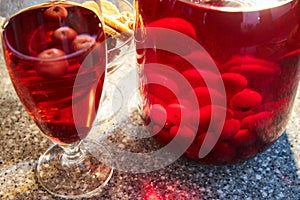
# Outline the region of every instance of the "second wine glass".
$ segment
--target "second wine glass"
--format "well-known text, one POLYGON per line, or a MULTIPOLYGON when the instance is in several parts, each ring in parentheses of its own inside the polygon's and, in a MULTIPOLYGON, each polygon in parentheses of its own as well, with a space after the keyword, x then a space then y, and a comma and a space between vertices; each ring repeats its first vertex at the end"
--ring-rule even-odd
POLYGON ((127 71, 131 69, 125 69, 125 64, 127 68, 129 66, 126 64, 133 57, 134 47, 133 33, 135 18, 134 10, 131 2, 126 0, 101 0, 102 11, 104 20, 104 29, 107 39, 107 77, 103 94, 103 98, 101 104, 102 109, 101 110, 96 121, 100 126, 100 130, 103 122, 110 122, 114 120, 120 111, 122 114, 122 108, 124 107, 125 97, 123 93, 122 89, 117 83, 120 77, 124 75, 124 71, 127 71), (122 70, 118 69, 122 68, 122 70))

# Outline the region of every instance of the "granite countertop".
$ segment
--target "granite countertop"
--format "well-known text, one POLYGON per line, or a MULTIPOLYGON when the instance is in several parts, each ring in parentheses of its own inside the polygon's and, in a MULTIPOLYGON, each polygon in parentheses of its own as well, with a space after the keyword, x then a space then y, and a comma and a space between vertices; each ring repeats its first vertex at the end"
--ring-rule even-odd
MULTIPOLYGON (((292 199, 300 199, 300 134, 298 134, 300 130, 300 96, 298 94, 286 132, 282 136, 271 148, 253 159, 240 164, 220 167, 204 166, 185 158, 181 158, 166 167, 145 173, 134 173, 116 169, 111 179, 101 194, 91 199, 121 199, 170 200, 174 199, 178 200, 217 199, 292 199)), ((24 110, 13 89, 2 59, 1 58, 0 69, 0 135, 0 199, 60 199, 52 196, 39 185, 35 176, 36 166, 39 156, 48 148, 51 143, 41 135, 38 129, 24 110)), ((136 122, 136 113, 132 110, 126 108, 128 114, 124 115, 118 114, 110 120, 97 123, 90 136, 100 139, 104 136, 109 134, 120 148, 128 146, 136 151, 151 146, 153 141, 145 140, 147 145, 138 141, 130 142, 124 135, 134 132, 141 125, 136 122)), ((123 70, 134 69, 132 61, 128 61, 112 75, 108 76, 110 81, 119 80, 123 70)), ((130 98, 123 96, 125 102, 130 98)), ((121 109, 120 113, 125 112, 121 109)))
MULTIPOLYGON (((283 199, 292 200, 300 199, 300 87, 296 99, 286 131, 267 151, 250 160, 236 165, 217 167, 201 165, 186 158, 181 158, 165 167, 156 170, 143 173, 135 173, 117 168, 114 172, 111 179, 100 194, 90 199, 100 200, 104 199, 121 200, 189 200, 212 199, 275 200, 283 199)), ((0 200, 49 199, 61 200, 51 195, 39 184, 35 175, 38 157, 52 144, 49 140, 43 137, 39 130, 25 111, 12 86, 1 55, 0 62, 0 200)), ((109 120, 105 121, 98 120, 90 135, 93 139, 97 139, 106 145, 108 140, 115 143, 117 148, 131 150, 135 152, 145 152, 157 145, 152 139, 134 140, 129 139, 142 131, 134 105, 134 96, 123 95, 124 101, 120 110, 117 105, 120 96, 114 96, 115 103, 112 107, 119 113, 109 120)), ((112 82, 121 79, 125 88, 121 88, 122 92, 128 93, 127 86, 134 83, 135 69, 131 59, 107 78, 112 82), (128 68, 131 73, 124 73, 128 68)), ((107 108, 102 110, 107 113, 107 108)))

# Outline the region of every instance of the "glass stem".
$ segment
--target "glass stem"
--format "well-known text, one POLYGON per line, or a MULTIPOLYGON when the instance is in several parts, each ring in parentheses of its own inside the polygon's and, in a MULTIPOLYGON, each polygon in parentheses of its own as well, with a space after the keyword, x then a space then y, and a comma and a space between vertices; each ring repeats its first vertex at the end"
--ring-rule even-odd
POLYGON ((68 165, 69 166, 74 164, 78 164, 79 163, 84 159, 85 155, 84 151, 81 150, 80 147, 81 142, 76 142, 76 143, 65 145, 59 145, 63 148, 64 152, 62 156, 62 161, 64 165, 68 165))

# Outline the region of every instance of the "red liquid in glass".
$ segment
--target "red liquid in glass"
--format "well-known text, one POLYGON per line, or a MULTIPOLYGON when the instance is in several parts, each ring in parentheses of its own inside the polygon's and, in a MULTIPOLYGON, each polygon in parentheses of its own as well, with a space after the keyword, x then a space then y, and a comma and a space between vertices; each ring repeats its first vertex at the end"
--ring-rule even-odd
POLYGON ((270 8, 256 9, 252 8, 247 10, 242 8, 225 9, 215 1, 204 6, 199 4, 176 0, 137 0, 136 8, 140 17, 137 26, 141 29, 136 32, 138 62, 145 75, 144 86, 141 90, 142 95, 147 101, 142 107, 147 125, 151 121, 148 128, 156 133, 155 137, 164 144, 169 143, 178 132, 179 123, 184 123, 184 128, 181 134, 182 139, 191 136, 191 130, 196 130, 193 134, 194 140, 184 154, 205 164, 231 164, 251 158, 268 148, 283 132, 289 115, 298 84, 299 40, 300 33, 298 29, 300 8, 298 1, 289 2, 270 8), (168 44, 177 44, 179 49, 184 49, 180 55, 157 48, 159 43, 172 37, 167 35, 157 35, 147 28, 159 28, 164 28, 182 33, 196 41, 206 50, 207 54, 175 39, 168 44), (208 125, 221 126, 217 116, 210 116, 211 109, 226 109, 226 117, 221 129, 221 134, 212 150, 206 157, 199 159, 198 154, 205 137, 209 134, 214 135, 214 131, 208 132, 208 125), (181 82, 168 73, 175 70, 180 73, 190 84, 192 91, 183 89, 181 82), (207 85, 204 80, 204 75, 207 80, 222 80, 225 88, 225 95, 220 91, 217 85, 207 85), (180 105, 180 102, 189 102, 189 93, 194 93, 197 98, 199 111, 195 109, 194 105, 180 105), (218 70, 219 74, 212 71, 206 66, 205 61, 208 57, 212 59, 218 70), (194 113, 198 112, 200 117, 198 127, 193 127, 194 113), (149 67, 155 63, 161 64, 161 70, 152 71, 149 67), (181 120, 183 110, 188 113, 189 119, 181 120), (226 99, 226 107, 219 107, 218 102, 226 99), (148 80, 156 80, 158 84, 151 83, 145 85, 148 80), (188 62, 190 59, 200 64, 196 66, 188 62), (161 123, 162 115, 167 115, 165 123, 161 123), (212 106, 211 99, 212 95, 216 100, 212 106), (182 94, 179 100, 174 93, 182 94), (208 94, 208 87, 213 90, 208 94), (147 44, 152 46, 143 47, 147 44), (198 70, 204 73, 199 74, 198 70))
MULTIPOLYGON (((99 100, 101 96, 105 71, 105 51, 103 30, 101 26, 101 22, 95 13, 83 7, 69 4, 59 4, 58 7, 67 11, 67 15, 52 18, 46 15, 47 10, 51 9, 51 5, 38 6, 30 8, 19 13, 11 18, 6 25, 3 35, 3 45, 5 58, 12 81, 18 95, 33 119, 45 135, 56 143, 67 144, 73 143, 85 138, 90 130, 98 108, 99 100), (61 27, 68 27, 75 31, 75 37, 83 35, 87 38, 91 39, 92 43, 84 43, 88 45, 79 49, 77 45, 83 45, 84 42, 76 45, 74 35, 60 40, 54 36, 54 32, 61 27), (63 52, 62 57, 58 57, 57 60, 41 62, 37 57, 45 50, 55 48, 56 51, 63 52)), ((69 34, 68 31, 61 34, 69 34)))

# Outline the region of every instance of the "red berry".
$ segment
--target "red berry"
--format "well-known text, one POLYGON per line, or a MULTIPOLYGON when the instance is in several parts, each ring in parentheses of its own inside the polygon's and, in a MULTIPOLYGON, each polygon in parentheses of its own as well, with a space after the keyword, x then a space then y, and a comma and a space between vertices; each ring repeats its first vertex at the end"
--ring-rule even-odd
POLYGON ((161 101, 165 103, 163 104, 169 104, 174 102, 175 100, 176 102, 176 97, 172 91, 166 87, 162 85, 158 84, 156 84, 150 83, 152 84, 147 84, 147 92, 153 96, 158 100, 156 101, 161 101))
MULTIPOLYGON (((147 77, 147 79, 148 83, 160 85, 166 88, 171 91, 175 94, 179 94, 179 85, 173 77, 169 74, 165 74, 164 75, 165 71, 161 71, 157 72, 153 70, 154 71, 148 70, 146 71, 147 77), (163 74, 160 74, 161 73, 163 74)), ((162 96, 165 94, 163 93, 159 94, 162 96)))
POLYGON ((47 78, 52 78, 59 77, 65 75, 68 71, 68 62, 65 57, 66 55, 62 50, 54 48, 53 48, 42 51, 37 57, 41 60, 39 64, 35 67, 36 71, 39 75, 44 77, 47 78))
POLYGON ((167 114, 167 113, 164 107, 158 104, 154 104, 156 105, 152 105, 150 109, 150 116, 149 114, 151 121, 152 121, 157 124, 160 125, 164 126, 166 122, 167 114))
POLYGON ((256 91, 260 91, 263 95, 267 91, 272 91, 280 85, 277 80, 278 76, 280 76, 281 71, 280 67, 276 63, 261 59, 249 56, 242 56, 240 57, 235 57, 230 61, 227 63, 225 68, 228 68, 228 72, 237 73, 242 75, 247 79, 248 83, 248 87, 252 88, 256 88, 256 91))
MULTIPOLYGON (((225 107, 220 106, 216 105, 208 105, 199 109, 198 111, 194 111, 193 117, 198 115, 199 125, 200 129, 207 130, 209 126, 216 127, 217 127, 220 122, 226 119, 231 119, 233 116, 233 112, 225 107), (196 112, 198 112, 198 113, 194 113, 196 112)), ((193 119, 196 120, 198 119, 193 119)))
POLYGON ((177 100, 170 104, 175 104, 173 103, 177 104, 175 103, 179 104, 186 109, 190 111, 191 111, 196 108, 197 104, 196 106, 195 103, 193 103, 190 99, 186 98, 180 99, 182 98, 178 98, 177 100))
POLYGON ((209 89, 206 87, 197 87, 192 90, 190 95, 195 94, 198 100, 199 107, 201 107, 212 104, 212 101, 214 104, 218 104, 220 105, 225 104, 225 100, 226 101, 223 95, 216 90, 214 89, 209 89))
POLYGON ((198 70, 194 69, 189 69, 187 70, 182 73, 183 75, 189 82, 193 88, 198 87, 205 87, 206 85, 202 77, 199 73, 198 70))
POLYGON ((149 93, 148 92, 147 97, 149 100, 151 104, 158 104, 164 107, 165 107, 165 102, 153 95, 154 94, 149 93))
POLYGON ((260 105, 262 101, 262 95, 257 92, 253 90, 249 89, 244 89, 244 90, 238 93, 231 98, 230 103, 231 108, 243 111, 247 111, 252 109, 260 105))
POLYGON ((228 119, 230 120, 225 120, 220 137, 223 140, 227 140, 234 136, 239 130, 240 128, 240 121, 235 119, 228 119))
POLYGON ((279 74, 280 70, 278 66, 275 65, 271 67, 258 64, 250 64, 246 63, 239 66, 235 66, 231 67, 229 71, 235 73, 239 73, 246 77, 247 79, 252 81, 257 80, 265 80, 267 76, 268 77, 274 77, 274 76, 279 74))
POLYGON ((145 72, 147 79, 147 85, 148 93, 149 93, 154 96, 158 99, 162 101, 166 104, 170 103, 175 102, 176 98, 176 96, 178 96, 180 91, 179 86, 179 85, 176 81, 176 80, 172 75, 171 71, 164 69, 166 68, 157 69, 153 68, 149 68, 146 70, 145 68, 145 72))
POLYGON ((95 45, 96 42, 94 38, 88 35, 84 34, 83 35, 79 35, 74 39, 72 43, 73 45, 73 49, 76 51, 84 49, 88 49, 95 45))
POLYGON ((186 126, 179 126, 175 125, 171 127, 169 133, 170 140, 176 144, 175 146, 173 145, 170 150, 173 152, 176 152, 183 153, 179 151, 184 151, 193 144, 196 135, 195 133, 190 127, 186 126))
POLYGON ((52 36, 54 41, 65 42, 63 41, 69 42, 73 41, 77 36, 77 32, 73 29, 69 27, 65 26, 59 28, 54 31, 52 36))
POLYGON ((224 65, 227 69, 231 67, 235 67, 238 66, 243 67, 247 64, 251 64, 250 65, 254 64, 269 68, 273 68, 274 69, 279 70, 278 66, 275 63, 271 62, 261 59, 256 58, 251 56, 235 56, 224 65))
POLYGON ((201 129, 207 131, 208 128, 212 119, 211 118, 211 110, 206 109, 206 108, 210 108, 210 106, 206 106, 202 108, 198 111, 194 111, 199 113, 197 113, 199 116, 199 129, 201 129))
POLYGON ((254 115, 256 112, 252 110, 248 110, 244 111, 240 110, 234 110, 234 118, 240 120, 241 120, 246 117, 252 115, 254 115))
POLYGON ((175 125, 171 127, 169 131, 170 138, 173 139, 176 135, 178 133, 179 127, 176 125, 175 125))
POLYGON ((273 118, 273 113, 268 111, 263 111, 265 112, 256 113, 258 114, 248 116, 244 118, 241 122, 241 127, 245 129, 253 130, 253 131, 266 129, 269 125, 271 125, 273 118))
POLYGON ((270 63, 269 63, 265 65, 257 63, 245 63, 243 64, 238 66, 234 66, 230 68, 229 72, 236 73, 238 73, 242 75, 247 79, 249 88, 250 87, 257 88, 257 91, 265 92, 266 91, 271 91, 275 88, 273 87, 278 87, 278 82, 276 82, 277 78, 280 74, 281 70, 277 65, 270 63))
POLYGON ((178 104, 171 104, 166 107, 167 115, 167 120, 168 122, 172 122, 174 124, 179 125, 181 122, 181 115, 183 107, 182 107, 178 104))
POLYGON ((182 105, 178 104, 171 104, 166 107, 167 115, 167 121, 172 123, 176 125, 184 124, 186 125, 191 123, 190 118, 191 120, 191 112, 187 108, 182 105))
POLYGON ((64 7, 57 5, 53 6, 51 6, 51 7, 45 10, 44 14, 45 18, 49 19, 54 20, 60 21, 64 19, 68 16, 68 12, 64 7))
POLYGON ((251 116, 249 116, 243 119, 241 123, 241 127, 247 129, 248 129, 256 134, 259 138, 260 139, 265 142, 271 142, 275 140, 278 136, 279 133, 276 129, 275 131, 275 126, 272 125, 274 120, 274 115, 272 112, 264 111, 266 112, 261 112, 251 116))
POLYGON ((247 84, 247 79, 243 76, 239 74, 233 73, 225 73, 221 75, 225 88, 227 96, 231 96, 241 91, 246 88, 247 84))
POLYGON ((230 140, 231 144, 235 145, 233 146, 243 147, 253 145, 257 140, 257 135, 247 129, 240 129, 230 140))
POLYGON ((214 88, 216 86, 218 78, 219 79, 221 78, 216 74, 210 71, 206 70, 189 69, 183 72, 183 76, 188 80, 193 88, 200 87, 208 87, 208 85, 212 88, 214 88))
POLYGON ((206 71, 211 71, 212 73, 216 73, 217 67, 214 65, 216 65, 208 53, 202 50, 197 50, 193 51, 189 54, 185 56, 184 57, 187 62, 191 65, 192 69, 200 69, 206 71))
POLYGON ((196 46, 196 38, 197 38, 195 29, 191 23, 181 18, 165 18, 149 23, 146 28, 146 32, 148 41, 156 41, 154 42, 160 46, 156 46, 159 49, 167 48, 170 52, 175 52, 179 55, 186 55, 190 53, 195 50, 196 46))
POLYGON ((195 30, 191 23, 181 18, 177 18, 173 17, 175 18, 163 18, 148 24, 148 27, 159 27, 174 30, 187 35, 191 37, 192 39, 196 39, 197 37, 195 30))

